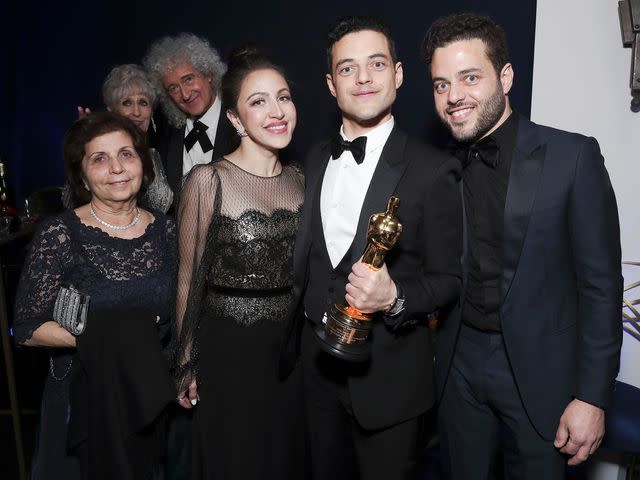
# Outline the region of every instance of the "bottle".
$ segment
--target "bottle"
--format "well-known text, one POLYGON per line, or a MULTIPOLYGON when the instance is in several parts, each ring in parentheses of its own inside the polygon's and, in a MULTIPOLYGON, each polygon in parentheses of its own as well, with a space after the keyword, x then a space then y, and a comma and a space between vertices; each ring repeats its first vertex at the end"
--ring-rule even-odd
POLYGON ((5 163, 1 157, 0 160, 0 213, 7 216, 14 217, 16 216, 17 212, 15 205, 15 200, 9 185, 5 163))

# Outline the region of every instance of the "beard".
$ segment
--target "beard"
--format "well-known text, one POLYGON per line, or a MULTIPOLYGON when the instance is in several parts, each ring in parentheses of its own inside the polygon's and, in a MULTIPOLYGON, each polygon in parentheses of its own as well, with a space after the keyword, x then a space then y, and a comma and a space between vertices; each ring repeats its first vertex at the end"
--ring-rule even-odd
MULTIPOLYGON (((461 124, 457 124, 451 123, 451 117, 445 112, 439 116, 443 122, 449 129, 452 135, 457 141, 465 143, 473 143, 477 141, 496 125, 504 113, 506 105, 506 100, 502 90, 502 85, 498 82, 494 91, 489 97, 481 101, 475 106, 475 110, 477 117, 475 123, 467 123, 473 120, 468 120, 461 124)), ((473 103, 461 101, 453 107, 458 107, 466 105, 474 105, 473 103)))

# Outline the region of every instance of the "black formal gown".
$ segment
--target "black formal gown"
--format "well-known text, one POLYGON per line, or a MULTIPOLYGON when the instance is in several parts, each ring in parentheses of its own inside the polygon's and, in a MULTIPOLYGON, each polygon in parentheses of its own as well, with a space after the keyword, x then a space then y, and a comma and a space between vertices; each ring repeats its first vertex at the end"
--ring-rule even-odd
POLYGON ((286 313, 291 298, 293 248, 303 194, 303 175, 296 167, 285 166, 280 174, 273 177, 259 177, 245 171, 224 158, 213 163, 195 167, 185 183, 178 213, 180 265, 179 269, 178 312, 180 336, 179 363, 189 361, 193 368, 186 372, 186 383, 191 372, 196 375, 200 400, 195 408, 193 427, 193 478, 240 480, 263 479, 305 479, 305 445, 300 372, 284 382, 278 379, 277 366, 286 313))
MULTIPOLYGON (((158 212, 154 212, 155 219, 140 237, 133 239, 114 238, 94 227, 84 225, 71 209, 45 220, 34 237, 29 255, 23 269, 16 300, 14 332, 16 343, 23 343, 42 324, 53 319, 53 310, 56 297, 61 285, 71 284, 80 291, 91 296, 91 309, 128 308, 145 308, 157 314, 161 319, 158 325, 161 330, 168 331, 170 299, 174 289, 176 228, 174 222, 158 212)), ((74 413, 70 410, 69 393, 75 349, 53 348, 51 368, 44 387, 39 432, 32 473, 32 479, 60 479, 71 480, 80 478, 79 462, 67 452, 67 435, 70 416, 74 413)))

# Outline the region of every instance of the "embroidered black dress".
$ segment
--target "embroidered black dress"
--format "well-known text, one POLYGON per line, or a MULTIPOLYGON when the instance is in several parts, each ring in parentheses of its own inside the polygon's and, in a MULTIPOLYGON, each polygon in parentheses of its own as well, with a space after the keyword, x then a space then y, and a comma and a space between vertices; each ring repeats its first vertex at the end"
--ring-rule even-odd
POLYGON ((200 400, 194 410, 194 478, 237 480, 267 479, 304 479, 305 449, 300 376, 294 374, 285 382, 279 382, 277 372, 279 352, 293 280, 293 248, 303 194, 303 176, 297 168, 286 165, 278 176, 262 177, 249 174, 225 158, 213 163, 194 167, 183 188, 178 216, 179 262, 177 313, 180 342, 175 357, 178 364, 190 363, 195 367, 184 372, 182 384, 188 384, 191 373, 196 375, 200 400))
MULTIPOLYGON (((161 317, 158 327, 166 332, 175 276, 175 254, 176 230, 174 222, 158 212, 154 212, 155 219, 140 237, 128 240, 111 237, 97 228, 84 225, 71 209, 44 221, 33 239, 30 252, 23 269, 16 299, 14 332, 16 343, 23 343, 43 323, 52 320, 54 303, 60 286, 71 284, 82 292, 91 295, 91 308, 143 307, 149 309, 161 317)), ((50 370, 44 387, 39 434, 33 465, 32 479, 79 479, 80 475, 78 463, 74 457, 67 456, 67 429, 70 412, 69 403, 69 388, 71 376, 68 372, 74 349, 51 348, 53 371, 58 380, 53 377, 50 370)))

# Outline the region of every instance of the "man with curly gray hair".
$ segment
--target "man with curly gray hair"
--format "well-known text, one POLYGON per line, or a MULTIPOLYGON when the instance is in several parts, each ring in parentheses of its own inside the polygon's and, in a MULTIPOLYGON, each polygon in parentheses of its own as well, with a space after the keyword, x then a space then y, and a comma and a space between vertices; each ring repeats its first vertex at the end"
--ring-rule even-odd
POLYGON ((174 192, 174 205, 176 205, 183 178, 194 165, 207 163, 237 148, 237 139, 231 126, 224 115, 218 92, 222 76, 226 70, 226 66, 215 49, 211 47, 208 41, 191 33, 181 33, 174 37, 168 36, 161 38, 152 44, 143 60, 143 65, 158 89, 160 102, 169 122, 173 126, 166 156, 165 167, 169 183, 174 192))

